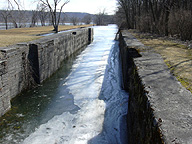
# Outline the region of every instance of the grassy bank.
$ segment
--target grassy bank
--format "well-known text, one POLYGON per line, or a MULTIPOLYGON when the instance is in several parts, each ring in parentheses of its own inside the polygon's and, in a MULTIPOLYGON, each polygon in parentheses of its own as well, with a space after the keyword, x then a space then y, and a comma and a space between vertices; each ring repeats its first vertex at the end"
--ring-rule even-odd
MULTIPOLYGON (((24 42, 31 41, 42 37, 37 35, 41 34, 52 33, 53 27, 51 26, 43 26, 45 27, 40 27, 24 28, 20 28, 5 30, 0 30, 0 47, 4 47, 15 44, 20 42, 24 42)), ((76 28, 83 27, 87 27, 92 25, 84 25, 72 26, 62 25, 60 26, 59 27, 59 31, 62 31, 76 28)))
POLYGON ((131 33, 137 38, 145 45, 153 49, 162 56, 165 62, 170 69, 174 76, 180 81, 182 85, 192 92, 192 49, 190 49, 180 41, 172 40, 171 40, 168 38, 164 37, 160 37, 149 34, 140 33, 134 30, 130 30, 131 33))

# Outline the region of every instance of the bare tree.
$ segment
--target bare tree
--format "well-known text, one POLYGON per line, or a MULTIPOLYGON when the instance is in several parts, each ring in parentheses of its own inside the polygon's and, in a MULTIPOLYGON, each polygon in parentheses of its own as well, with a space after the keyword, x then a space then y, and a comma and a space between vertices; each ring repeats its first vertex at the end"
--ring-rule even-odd
POLYGON ((90 14, 88 14, 84 16, 83 21, 85 24, 90 24, 92 20, 92 18, 90 14))
POLYGON ((27 24, 28 18, 26 16, 26 11, 22 10, 16 11, 18 10, 11 10, 10 15, 10 20, 13 24, 15 28, 27 27, 26 26, 26 22, 27 24))
POLYGON ((38 11, 34 11, 34 9, 32 12, 31 23, 30 27, 34 27, 38 21, 38 11))
POLYGON ((6 10, 1 11, 1 15, 5 23, 6 29, 7 31, 8 27, 8 20, 10 16, 10 11, 8 9, 6 10))
POLYGON ((144 32, 149 32, 163 35, 167 36, 171 34, 169 33, 179 34, 181 38, 185 40, 187 39, 191 39, 191 28, 192 22, 191 24, 192 5, 192 1, 190 0, 117 0, 118 4, 119 4, 119 8, 116 14, 118 16, 117 18, 118 22, 126 20, 127 26, 127 28, 136 28, 144 32), (119 16, 123 14, 122 20, 119 20, 119 16), (179 24, 183 20, 182 24, 183 25, 179 24), (182 31, 180 30, 181 28, 182 26, 182 31))
POLYGON ((64 6, 68 3, 69 3, 69 0, 64 0, 61 4, 61 0, 53 0, 52 3, 48 0, 39 0, 40 2, 49 8, 49 10, 52 20, 52 24, 54 29, 52 30, 55 31, 57 34, 58 30, 58 27, 60 20, 61 13, 64 6), (59 4, 60 5, 60 9, 58 9, 59 4), (57 11, 58 10, 58 13, 57 11))
POLYGON ((128 0, 117 0, 118 3, 122 9, 124 13, 123 13, 125 17, 127 26, 127 28, 131 28, 130 19, 131 15, 130 17, 130 1, 128 0))
POLYGON ((76 17, 71 17, 71 23, 72 21, 73 25, 77 25, 77 24, 79 21, 80 20, 76 17))
POLYGON ((62 25, 65 25, 65 23, 67 20, 68 19, 69 19, 67 15, 66 16, 64 12, 61 17, 61 21, 62 25))
POLYGON ((7 0, 8 4, 8 6, 10 13, 10 20, 13 24, 15 28, 22 27, 23 27, 27 25, 25 24, 27 20, 26 19, 25 15, 25 11, 20 9, 22 8, 20 1, 21 0, 7 0))
POLYGON ((37 8, 38 12, 38 15, 42 26, 45 26, 46 21, 48 17, 47 7, 45 5, 41 4, 40 5, 39 4, 37 8))
POLYGON ((118 9, 115 15, 116 23, 118 25, 119 29, 127 28, 126 18, 125 17, 123 9, 120 7, 118 7, 118 9))
POLYGON ((20 5, 18 1, 16 0, 7 0, 7 10, 3 11, 1 14, 4 20, 6 25, 6 29, 8 29, 8 19, 9 17, 11 22, 12 21, 15 28, 17 28, 17 25, 16 20, 13 15, 13 11, 16 4, 18 10, 20 10, 20 5))
POLYGON ((20 10, 21 5, 20 4, 19 0, 7 0, 9 7, 10 5, 13 9, 15 4, 16 5, 18 10, 20 10))
POLYGON ((94 20, 97 26, 98 25, 105 25, 105 22, 104 21, 106 13, 105 14, 105 9, 103 9, 103 10, 99 12, 99 13, 95 15, 95 20, 94 20))

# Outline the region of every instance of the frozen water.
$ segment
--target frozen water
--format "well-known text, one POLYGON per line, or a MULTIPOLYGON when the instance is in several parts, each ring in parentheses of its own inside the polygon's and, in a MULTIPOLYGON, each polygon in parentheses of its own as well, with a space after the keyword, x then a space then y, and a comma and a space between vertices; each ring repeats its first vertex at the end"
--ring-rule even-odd
POLYGON ((74 104, 80 108, 77 113, 73 114, 66 112, 53 118, 46 123, 41 125, 35 132, 25 139, 23 143, 28 144, 46 144, 48 143, 53 144, 57 143, 76 144, 84 144, 89 143, 98 144, 102 143, 111 144, 122 144, 127 142, 126 133, 126 121, 125 117, 127 113, 127 109, 128 95, 121 88, 120 74, 119 61, 118 42, 113 41, 116 30, 116 26, 109 26, 107 27, 96 27, 95 34, 97 38, 78 58, 73 66, 73 70, 67 78, 66 82, 62 85, 65 85, 69 91, 74 97, 74 104), (109 52, 110 56, 108 61, 109 52))
MULTIPOLYGON (((22 118, 20 131, 10 131, 4 139, 9 143, 36 144, 113 144, 123 144, 127 143, 126 117, 128 105, 128 94, 121 89, 121 74, 119 60, 119 55, 118 42, 114 40, 117 29, 116 25, 111 25, 107 26, 98 26, 94 27, 94 41, 72 62, 72 66, 70 72, 65 66, 60 70, 69 71, 64 77, 63 73, 57 72, 57 77, 53 77, 32 93, 32 96, 26 96, 26 105, 22 105, 23 109, 31 109, 29 110, 18 112, 17 117, 22 118)), ((21 98, 22 101, 25 98, 21 98)))

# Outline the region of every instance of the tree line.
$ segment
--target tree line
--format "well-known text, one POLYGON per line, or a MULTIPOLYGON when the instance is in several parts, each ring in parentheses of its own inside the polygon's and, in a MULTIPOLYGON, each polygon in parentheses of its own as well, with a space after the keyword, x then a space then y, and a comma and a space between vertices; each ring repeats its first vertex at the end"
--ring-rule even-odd
MULTIPOLYGON (((50 13, 48 11, 40 10, 30 10, 32 11, 26 10, 0 10, 0 23, 4 23, 6 25, 7 29, 10 24, 15 28, 26 27, 34 27, 38 25, 39 26, 52 25, 50 13)), ((76 25, 83 23, 85 24, 89 24, 94 20, 94 16, 90 14, 86 13, 80 13, 66 12, 62 12, 60 18, 60 24, 65 25, 63 24, 70 23, 76 25)))
MULTIPOLYGON (((38 10, 30 10, 32 11, 26 10, 0 10, 0 23, 4 23, 6 26, 6 28, 7 30, 10 24, 15 28, 25 27, 29 26, 30 27, 34 27, 38 25, 43 26, 48 25, 52 25, 50 13, 47 11, 45 11, 40 9, 38 10)), ((106 13, 100 12, 98 14, 94 14, 75 12, 62 12, 60 18, 60 24, 65 25, 63 24, 70 23, 74 25, 83 24, 88 24, 93 23, 97 25, 106 25, 110 23, 115 23, 114 16, 112 15, 107 15, 106 13)))
MULTIPOLYGON (((31 26, 34 26, 37 20, 38 13, 39 15, 43 14, 43 16, 45 16, 45 14, 47 14, 47 11, 48 11, 50 17, 51 17, 50 22, 52 25, 53 26, 53 31, 55 31, 57 33, 58 32, 58 25, 60 24, 60 20, 61 20, 61 14, 64 6, 69 3, 69 0, 51 0, 50 2, 49 0, 38 0, 38 5, 37 8, 40 8, 39 12, 36 11, 33 11, 32 15, 33 14, 31 19, 31 26), (44 12, 40 14, 39 12, 44 12)), ((16 5, 17 9, 20 13, 21 11, 20 9, 22 6, 21 6, 20 0, 6 0, 7 1, 7 9, 5 11, 3 11, 3 13, 0 14, 1 14, 4 20, 6 25, 6 29, 7 29, 7 21, 8 21, 8 19, 10 16, 12 16, 12 22, 14 17, 11 15, 10 11, 13 11, 16 5)), ((39 16, 40 20, 43 20, 41 19, 43 17, 39 16)), ((17 22, 15 23, 16 25, 15 27, 17 28, 17 22)), ((42 24, 43 25, 42 21, 41 22, 42 24)))
POLYGON ((43 27, 47 24, 52 25, 53 27, 53 31, 58 32, 58 25, 61 24, 68 22, 73 23, 71 24, 76 25, 79 23, 83 23, 87 24, 94 23, 98 25, 105 25, 109 23, 114 22, 113 16, 108 15, 105 13, 105 9, 97 14, 93 15, 87 13, 84 17, 80 19, 80 18, 75 16, 69 17, 63 12, 62 11, 64 6, 69 3, 69 0, 38 0, 38 2, 36 10, 29 11, 23 10, 21 9, 22 5, 21 5, 19 0, 6 0, 7 2, 7 6, 4 10, 0 10, 0 22, 6 23, 5 24, 7 30, 8 28, 8 23, 12 23, 13 27, 15 28, 24 27, 28 26, 33 27, 37 25, 37 23, 40 23, 43 27))
POLYGON ((118 4, 118 9, 116 13, 116 17, 118 25, 121 27, 125 27, 131 29, 137 29, 141 31, 142 32, 148 32, 167 36, 169 35, 181 38, 181 40, 192 40, 192 0, 117 0, 118 4))

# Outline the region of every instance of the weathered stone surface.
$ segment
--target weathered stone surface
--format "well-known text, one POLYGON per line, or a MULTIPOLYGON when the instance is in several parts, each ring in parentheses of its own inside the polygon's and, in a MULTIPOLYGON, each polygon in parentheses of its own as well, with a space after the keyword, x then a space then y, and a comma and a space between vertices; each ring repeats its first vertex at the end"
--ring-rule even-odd
POLYGON ((81 29, 70 32, 66 32, 65 34, 62 33, 55 36, 50 36, 43 38, 39 40, 34 41, 30 42, 32 43, 34 47, 37 47, 38 51, 39 75, 39 81, 40 83, 50 76, 59 68, 62 61, 66 58, 73 54, 74 52, 87 45, 93 40, 93 31, 94 30, 85 28, 86 29, 81 29))
POLYGON ((122 31, 120 38, 120 45, 122 61, 123 72, 124 80, 124 86, 126 90, 130 92, 129 103, 129 112, 128 116, 129 130, 130 144, 133 143, 184 143, 188 144, 192 143, 192 109, 191 111, 192 103, 192 94, 182 86, 177 80, 170 72, 168 68, 160 55, 149 49, 139 42, 132 36, 126 31, 122 31), (136 50, 134 53, 130 52, 130 48, 134 48, 136 50), (136 51, 139 51, 139 55, 135 56, 136 51))
POLYGON ((0 48, 0 116, 1 116, 10 109, 11 105, 10 104, 10 100, 18 94, 25 89, 32 87, 35 82, 40 83, 52 75, 60 66, 61 62, 72 54, 79 49, 84 47, 93 41, 93 29, 88 28, 81 29, 65 33, 56 34, 51 36, 45 37, 41 39, 29 42, 30 43, 22 43, 4 48, 0 48))
POLYGON ((26 61, 26 57, 23 54, 28 52, 27 45, 25 44, 21 45, 16 45, 5 48, 1 48, 0 51, 1 55, 3 55, 0 60, 0 84, 0 116, 2 115, 9 110, 11 106, 10 103, 10 99, 20 92, 21 92, 21 90, 26 88, 26 82, 23 72, 25 71, 24 67, 24 61, 26 61))

